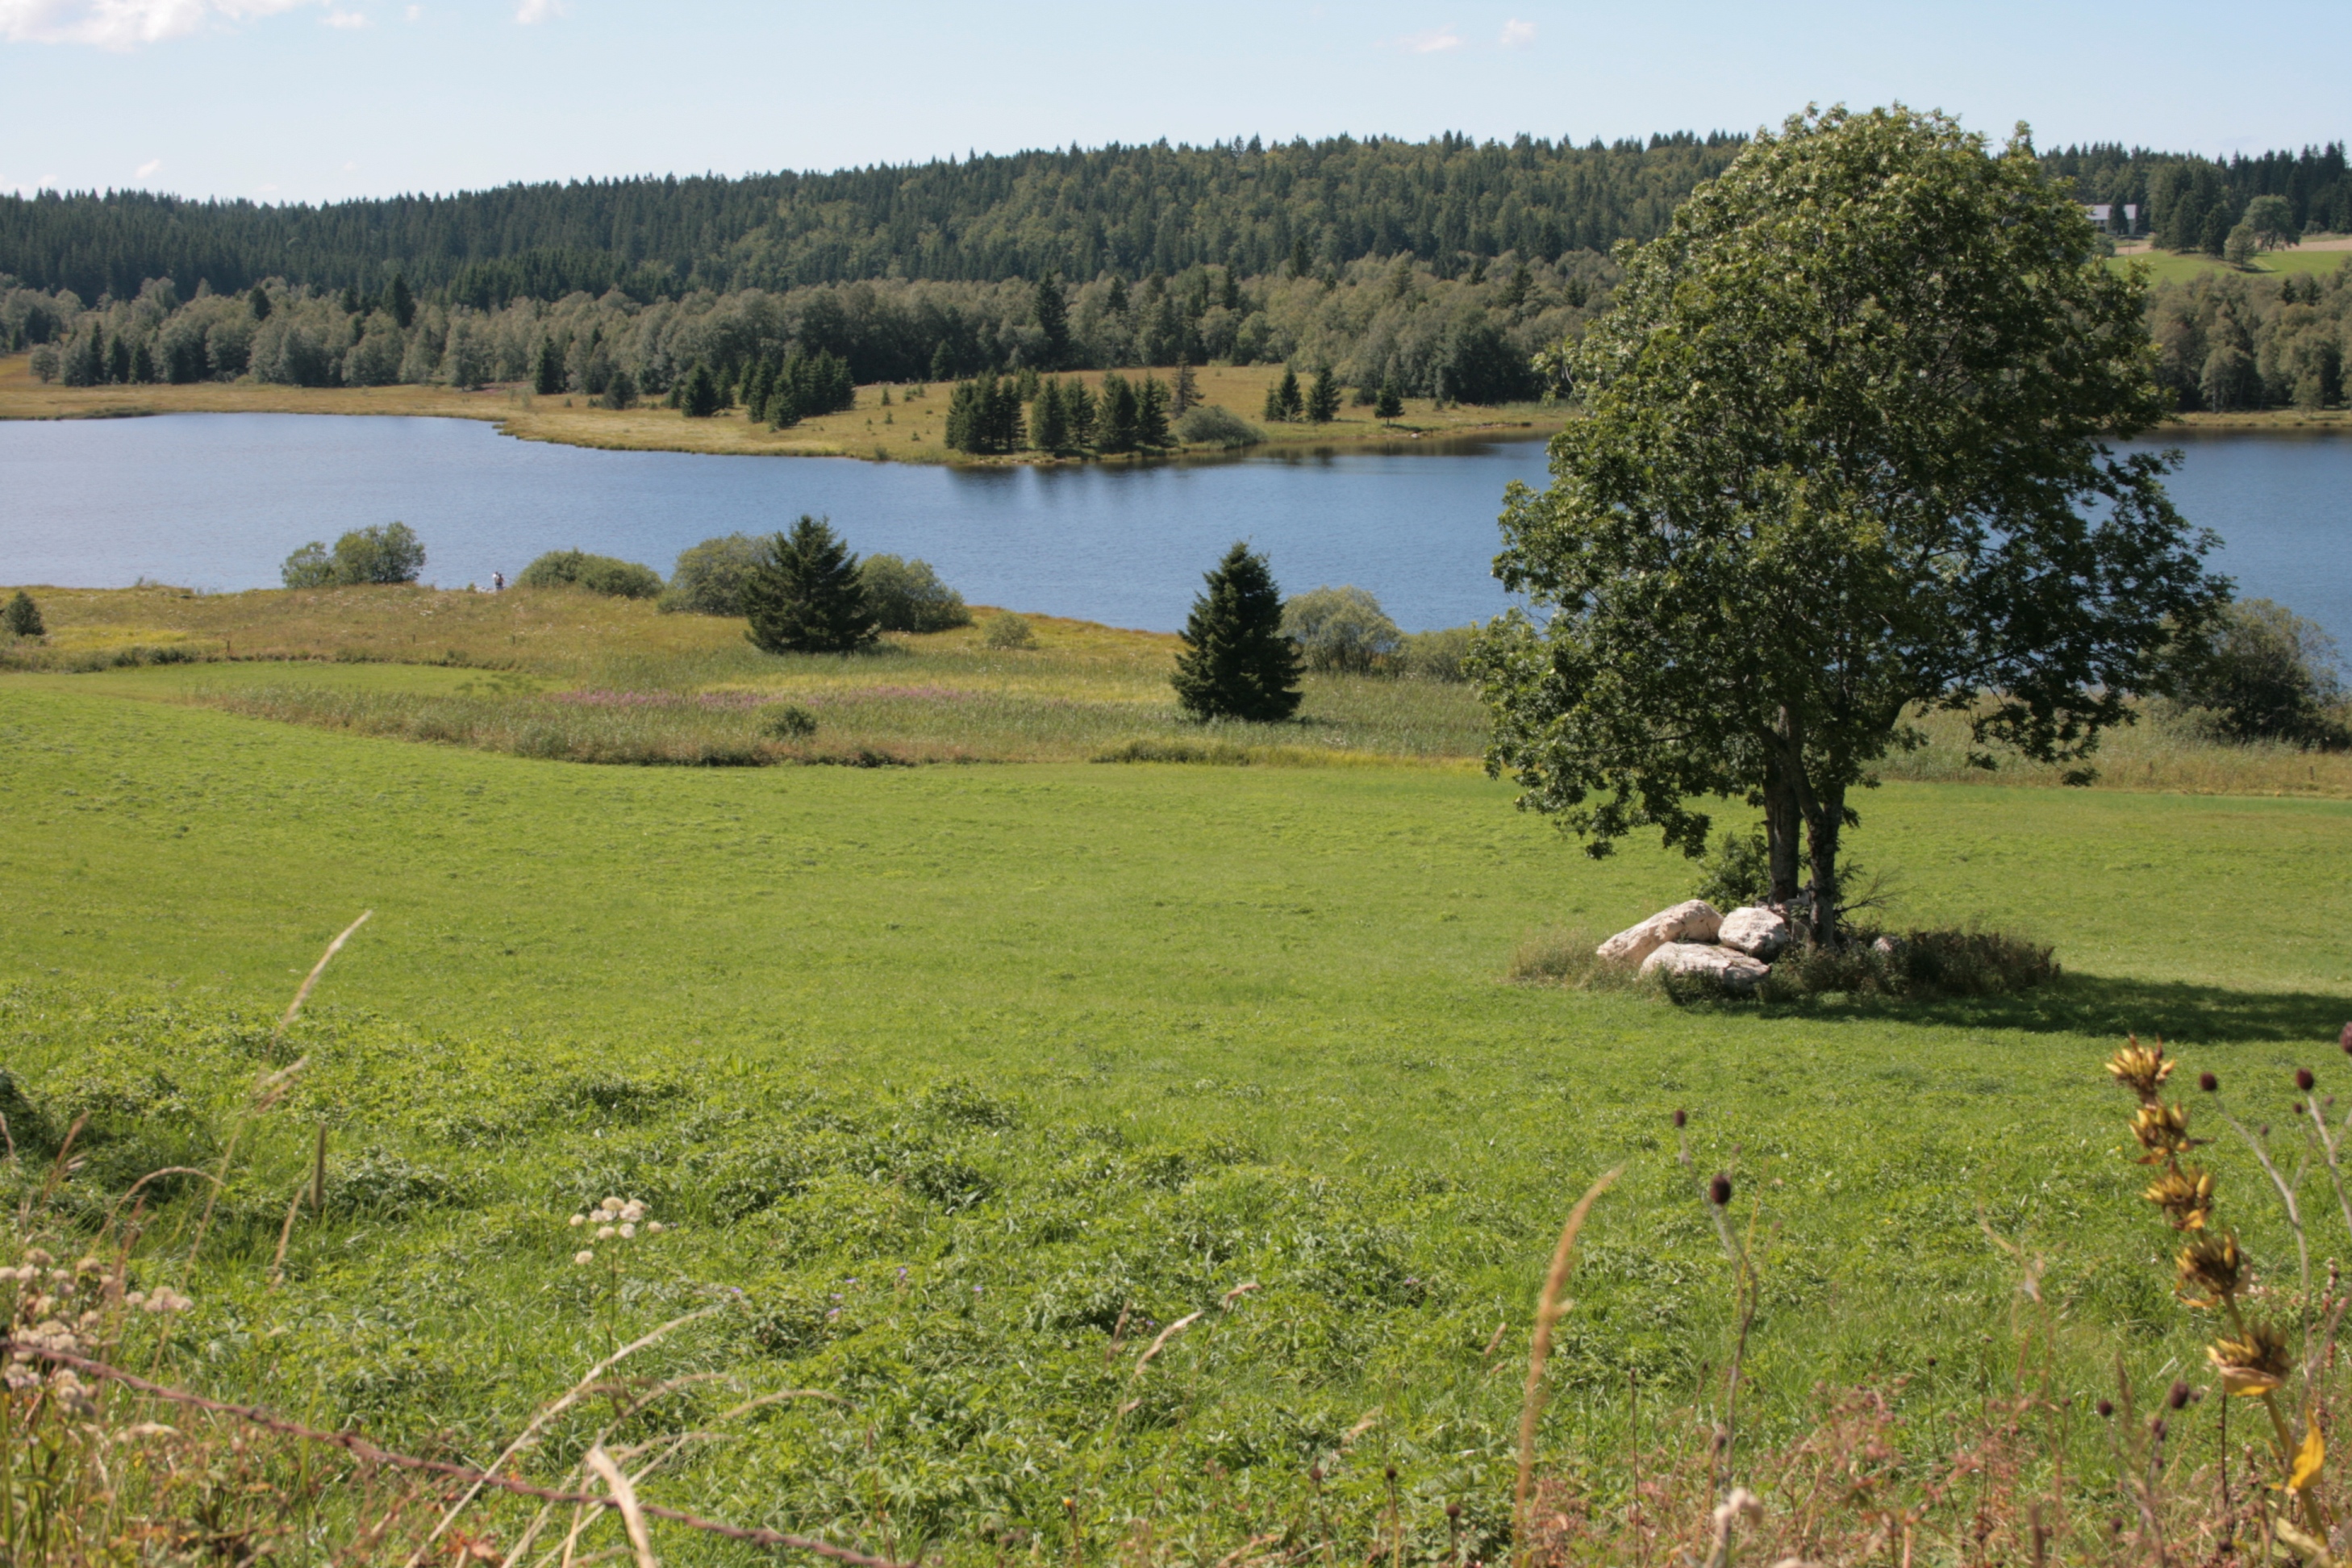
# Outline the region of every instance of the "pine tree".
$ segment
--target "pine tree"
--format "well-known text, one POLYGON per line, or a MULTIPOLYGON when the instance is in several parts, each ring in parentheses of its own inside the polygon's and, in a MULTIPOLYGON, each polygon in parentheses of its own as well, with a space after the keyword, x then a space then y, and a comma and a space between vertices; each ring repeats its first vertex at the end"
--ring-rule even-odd
POLYGON ((929 379, 934 382, 944 382, 952 379, 953 364, 947 341, 942 338, 935 346, 930 361, 929 379))
POLYGON ((1313 423, 1329 423, 1336 417, 1340 403, 1339 388, 1334 373, 1327 364, 1317 374, 1306 402, 1305 410, 1307 418, 1313 423))
POLYGON ((541 337, 536 355, 533 381, 534 392, 543 395, 553 395, 565 390, 567 376, 562 356, 557 352, 551 338, 541 337))
POLYGON ((1299 658, 1297 646, 1281 632, 1282 598, 1265 559, 1237 542, 1205 580, 1206 589, 1195 601, 1181 637, 1184 645, 1172 680, 1181 708, 1202 720, 1227 717, 1263 721, 1286 721, 1299 705, 1299 658))
POLYGON ((765 406, 765 417, 772 427, 778 429, 787 428, 798 424, 803 416, 798 395, 789 377, 780 373, 774 382, 765 406))
POLYGON ((126 383, 131 380, 131 357, 129 344, 124 338, 116 335, 109 347, 106 363, 108 381, 117 384, 126 383))
POLYGON ((765 423, 769 416, 769 405, 774 388, 777 368, 772 361, 763 359, 755 363, 748 378, 743 400, 747 421, 753 424, 765 423))
POLYGON ((1111 279, 1107 300, 1107 308, 1110 312, 1125 314, 1129 307, 1129 300, 1126 283, 1122 278, 1114 274, 1111 279))
POLYGON ((1238 266, 1229 262, 1224 268, 1219 302, 1227 310, 1238 312, 1242 307, 1238 266))
POLYGON ((148 343, 142 340, 133 349, 131 355, 128 379, 138 384, 151 384, 157 380, 152 351, 148 343))
POLYGON ((1146 450, 1162 450, 1173 444, 1168 415, 1168 394, 1166 386, 1155 377, 1147 375, 1138 395, 1136 419, 1136 446, 1146 450))
POLYGON ((1400 418, 1403 412, 1402 394, 1394 377, 1391 374, 1381 385, 1375 407, 1376 417, 1385 420, 1400 418))
POLYGON ((1068 333, 1066 304, 1057 276, 1049 273, 1038 280, 1035 288, 1034 309, 1043 340, 1039 362, 1047 369, 1060 369, 1066 361, 1068 351, 1068 333))
POLYGON ((720 405, 718 385, 707 365, 698 361, 683 383, 680 405, 687 418, 709 418, 717 413, 720 405))
POLYGON ((26 591, 20 587, 0 613, 0 630, 14 637, 38 637, 45 635, 45 624, 36 604, 26 591))
POLYGON ((1095 433, 1097 449, 1108 455, 1133 450, 1137 443, 1139 405, 1134 386, 1116 372, 1109 372, 1103 378, 1095 433))
POLYGON ((347 284, 343 289, 339 302, 342 312, 348 316, 360 314, 362 308, 356 286, 347 284))
POLYGON ((415 310, 415 297, 400 273, 395 272, 385 290, 383 308, 404 331, 413 325, 415 310))
POLYGON ((1170 415, 1177 419, 1201 401, 1197 381, 1188 358, 1180 355, 1170 401, 1170 415))
POLYGON ((1085 448, 1094 443, 1098 417, 1097 398, 1082 382, 1074 380, 1064 386, 1062 401, 1072 448, 1085 448))
POLYGON ((1288 261, 1291 275, 1294 279, 1304 278, 1311 268, 1312 259, 1307 238, 1302 235, 1295 240, 1288 261))
POLYGON ((1061 383, 1049 379, 1042 384, 1032 405, 1030 426, 1034 444, 1039 449, 1056 454, 1068 450, 1071 446, 1069 424, 1061 383))
POLYGON ((1299 384, 1294 369, 1286 365, 1284 374, 1275 390, 1275 401, 1279 409, 1278 417, 1286 421, 1295 421, 1301 417, 1304 408, 1304 400, 1299 384))
POLYGON ((747 636, 755 646, 770 653, 850 653, 875 642, 878 625, 863 584, 859 563, 824 521, 803 514, 789 535, 779 532, 769 541, 746 577, 742 596, 750 625, 747 636))
POLYGON ((248 306, 256 322, 266 321, 271 313, 272 304, 268 295, 261 284, 256 283, 248 295, 248 306))

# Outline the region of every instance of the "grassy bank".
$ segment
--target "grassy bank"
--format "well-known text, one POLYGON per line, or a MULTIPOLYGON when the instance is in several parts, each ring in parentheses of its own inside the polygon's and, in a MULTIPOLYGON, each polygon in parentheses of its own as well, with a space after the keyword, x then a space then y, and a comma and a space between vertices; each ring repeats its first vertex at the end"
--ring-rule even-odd
MULTIPOLYGON (((39 382, 31 375, 29 353, 0 357, 0 419, 112 418, 171 413, 279 413, 454 417, 492 421, 515 438, 600 448, 781 456, 843 456, 877 460, 1003 464, 1056 461, 1038 453, 977 459, 948 450, 943 442, 949 385, 893 386, 890 406, 881 406, 882 386, 861 386, 855 409, 811 418, 780 432, 749 424, 739 408, 702 420, 657 405, 617 411, 593 407, 586 395, 538 395, 520 386, 492 385, 472 393, 440 385, 395 385, 370 388, 301 388, 251 382, 74 387, 39 382)), ((1524 438, 1549 434, 1560 426, 1563 411, 1536 404, 1486 407, 1407 399, 1403 414, 1395 420, 1376 420, 1369 408, 1349 405, 1329 424, 1270 423, 1259 417, 1267 388, 1280 380, 1282 367, 1257 365, 1196 369, 1203 401, 1229 408, 1266 433, 1261 449, 1390 447, 1477 438, 1524 438)), ((1073 377, 1098 386, 1102 374, 1087 371, 1073 377)), ((1172 367, 1149 373, 1171 380, 1172 367)))
MULTIPOLYGON (((1623 1508, 1635 1418, 1658 1464, 1689 1442, 1733 1330, 1727 1271, 1673 1149, 1668 1111, 1691 1107, 1701 1170, 1731 1169, 1766 1237, 1746 1444, 1788 1442, 1817 1418, 1816 1382, 1878 1386, 1935 1474, 1940 1442, 2015 1378, 2014 1271, 1978 1230, 1979 1215, 2049 1258, 2056 1391, 2086 1405, 2126 1365, 2157 1385, 2200 1353, 2158 1268, 2098 1062, 2120 1030, 2163 1031, 2263 1110, 2352 1007, 2341 944, 2277 940, 2279 908, 2326 931, 2351 918, 2352 805, 1899 784, 1867 799, 1854 852, 1907 888, 1906 918, 1987 921, 2056 942, 2067 979, 2011 1002, 1672 1008, 1642 993, 1572 994, 1502 983, 1511 947, 1538 924, 1611 930, 1685 891, 1690 868, 1643 847, 1594 864, 1472 772, 1423 769, 605 770, 409 744, 111 695, 101 678, 0 677, 0 877, 12 900, 0 1018, 26 1149, 91 1110, 77 1201, 100 1205, 141 1168, 217 1164, 258 1075, 307 1058, 283 1105, 249 1122, 200 1267, 180 1264, 200 1203, 164 1190, 145 1270, 196 1298, 161 1372, 434 1452, 483 1460, 610 1342, 706 1304, 722 1307, 648 1359, 649 1373, 725 1377, 640 1420, 646 1442, 702 1428, 746 1396, 815 1388, 666 1470, 659 1495, 706 1512, 980 1562, 1014 1556, 1212 1560, 1329 1511, 1338 1548, 1360 1554, 1394 1516, 1415 1559, 1444 1555, 1452 1500, 1475 1554, 1501 1540, 1533 1289, 1564 1206, 1601 1168, 1630 1165, 1591 1227, 1540 1442, 1545 1468, 1597 1510, 1623 1508), (575 1267, 566 1216, 610 1192, 646 1199, 675 1228, 607 1265, 575 1267), (282 1044, 269 1025, 324 939, 363 906, 376 910, 282 1044), (268 1261, 321 1123, 331 1142, 326 1211, 296 1225, 279 1287, 268 1261), (1202 1312, 1138 1373, 1152 1337, 1202 1312)), ((2258 1257, 2285 1245, 2251 1212, 2252 1161, 2213 1151, 2258 1257)), ((492 1510, 478 1523, 503 1548, 523 1515, 492 1510)), ((2210 1458, 2204 1423, 2179 1440, 2181 1465, 2210 1458)), ((577 1458, 577 1424, 551 1439, 547 1468, 577 1458)))

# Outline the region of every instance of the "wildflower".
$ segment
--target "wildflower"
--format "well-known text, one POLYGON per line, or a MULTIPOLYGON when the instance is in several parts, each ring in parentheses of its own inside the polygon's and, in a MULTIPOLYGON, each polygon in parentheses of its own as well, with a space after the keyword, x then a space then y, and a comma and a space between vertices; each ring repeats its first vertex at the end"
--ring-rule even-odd
POLYGON ((582 1226, 585 1222, 586 1215, 574 1213, 570 1218, 568 1223, 571 1226, 577 1227, 582 1226))
POLYGON ((2115 1407, 2111 1401, 2102 1398, 2096 1402, 2095 1408, 2099 1415, 2103 1418, 2112 1418, 2115 1407))
POLYGON ((2243 1265, 2234 1235, 2226 1231, 2201 1231, 2179 1253, 2177 1259, 2178 1289, 2193 1305, 2209 1306, 2217 1300, 2234 1294, 2240 1285, 2243 1265), (2201 1300, 2189 1293, 2193 1289, 2204 1292, 2207 1299, 2201 1300))
POLYGON ((662 1223, 657 1221, 647 1221, 646 1226, 648 1235, 655 1235, 661 1234, 665 1228, 662 1223))
POLYGON ((574 1255, 573 1261, 576 1265, 584 1266, 593 1262, 594 1256, 593 1249, 583 1249, 574 1255))
POLYGON ((1717 1207, 1727 1206, 1732 1198, 1732 1184, 1727 1173, 1718 1173, 1710 1180, 1708 1194, 1709 1201, 1717 1207))
POLYGON ((143 1310, 152 1313, 178 1313, 189 1310, 194 1304, 192 1299, 168 1287, 160 1287, 148 1294, 142 1305, 143 1310))
POLYGON ((1673 1112, 1673 1122, 1677 1131, 1686 1127, 1687 1118, 1687 1110, 1678 1108, 1673 1112))
POLYGON ((2217 1092, 2219 1087, 2217 1076, 2209 1070, 2200 1074, 2199 1081, 2200 1089, 2207 1094, 2217 1092))
POLYGON ((2130 1037, 2126 1046, 2118 1049, 2107 1063, 2107 1069, 2120 1084, 2131 1089, 2144 1101, 2153 1101, 2160 1087, 2172 1071, 2175 1064, 2164 1057, 2161 1042, 2152 1047, 2139 1046, 2135 1037, 2130 1037))
POLYGON ((623 1219, 633 1224, 644 1217, 646 1206, 642 1201, 633 1199, 622 1205, 620 1213, 623 1219))
POLYGON ((618 1232, 621 1237, 626 1238, 634 1237, 636 1232, 635 1224, 625 1222, 618 1226, 618 1232))
POLYGON ((2194 1146, 2187 1132, 2188 1116, 2184 1107, 2177 1103, 2167 1105, 2151 1099, 2143 1103, 2132 1122, 2132 1132, 2146 1152, 2141 1159, 2142 1163, 2162 1163, 2194 1146))
POLYGON ((2200 1230, 2207 1225, 2214 1196, 2214 1180, 2210 1173, 2194 1166, 2168 1169, 2143 1194, 2147 1200, 2163 1210, 2175 1230, 2200 1230))
POLYGON ((2209 1345, 2208 1355, 2221 1375, 2225 1391, 2243 1396, 2269 1394, 2282 1385, 2294 1365, 2284 1334, 2271 1325, 2257 1322, 2248 1327, 2243 1340, 2221 1339, 2209 1345))
POLYGON ((2176 1379, 2168 1394, 2168 1404, 2172 1410, 2178 1411, 2186 1407, 2192 1396, 2192 1391, 2187 1381, 2176 1379))
POLYGON ((594 1237, 599 1240, 612 1239, 616 1234, 616 1228, 611 1225, 599 1226, 594 1237))
POLYGON ((2294 1079, 2297 1089, 2307 1093, 2313 1089, 2315 1082, 2315 1075, 2308 1068, 2299 1068, 2294 1072, 2294 1079))

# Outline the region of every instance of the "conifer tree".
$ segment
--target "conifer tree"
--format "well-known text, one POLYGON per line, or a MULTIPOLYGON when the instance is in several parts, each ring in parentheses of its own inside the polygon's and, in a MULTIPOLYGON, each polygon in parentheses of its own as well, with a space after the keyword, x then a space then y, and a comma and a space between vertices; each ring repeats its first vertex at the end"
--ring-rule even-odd
POLYGON ((1392 373, 1381 384, 1375 407, 1375 416, 1384 420, 1400 418, 1403 412, 1403 402, 1402 391, 1392 373))
POLYGON ((755 646, 770 653, 850 653, 875 642, 878 623, 868 599, 856 556, 850 554, 825 521, 803 514, 789 533, 772 535, 747 575, 741 594, 750 625, 747 636, 755 646))
POLYGON ((1269 395, 1269 416, 1286 421, 1295 421, 1302 416, 1305 401, 1294 369, 1286 365, 1283 376, 1269 395))
POLYGON ((1188 357, 1179 355, 1170 402, 1170 416, 1178 418, 1201 401, 1197 381, 1188 357))
POLYGON ((415 297, 401 274, 395 272, 385 290, 383 308, 404 331, 413 325, 415 310, 415 297))
POLYGON ((1240 311, 1242 305, 1238 267, 1229 262, 1224 268, 1219 302, 1228 311, 1240 311))
POLYGON ((765 405, 764 416, 773 429, 782 429, 797 425, 803 416, 803 410, 793 385, 788 376, 778 374, 765 405))
POLYGON ((261 284, 256 282, 248 296, 248 306, 256 322, 266 321, 271 313, 272 308, 269 297, 261 284))
POLYGON ((148 343, 142 340, 133 349, 130 357, 128 378, 131 382, 142 384, 153 383, 157 378, 152 352, 148 343))
POLYGON ((769 404, 773 392, 777 368, 772 361, 763 359, 755 363, 747 381, 744 401, 747 421, 755 424, 767 422, 769 404))
POLYGON ((1265 559, 1238 541, 1205 579, 1205 590, 1195 601, 1181 636, 1183 646, 1172 680, 1181 708, 1202 720, 1229 717, 1262 721, 1286 721, 1299 706, 1299 658, 1297 647, 1281 630, 1282 598, 1265 559))
POLYGON ((944 382, 952 379, 953 366, 948 342, 942 338, 935 346, 931 358, 929 371, 929 379, 934 382, 944 382))
POLYGON ((551 339, 543 336, 540 342, 536 356, 533 379, 533 389, 538 395, 551 395, 562 392, 567 383, 567 377, 562 356, 556 351, 551 339))
POLYGON ((1041 386, 1032 406, 1030 427, 1034 445, 1040 449, 1058 454, 1069 449, 1071 445, 1069 423, 1061 383, 1048 379, 1041 386))
POLYGON ((680 405, 687 418, 708 418, 715 416, 720 406, 719 388, 707 365, 698 361, 683 383, 680 405))
POLYGON ((1097 398, 1082 382, 1074 380, 1065 384, 1062 401, 1073 448, 1084 448, 1093 444, 1096 436, 1098 416, 1097 398))
POLYGON ((1166 386, 1155 377, 1146 375, 1137 397, 1135 442, 1139 448, 1150 450, 1164 449, 1173 444, 1168 415, 1168 395, 1166 386))
POLYGON ((1066 363, 1068 353, 1068 331, 1066 304, 1057 276, 1050 272, 1037 281, 1033 309, 1044 341, 1039 360, 1045 369, 1059 369, 1066 363))
POLYGON ((1329 423, 1336 417, 1340 401, 1338 381, 1331 369, 1327 364, 1317 374, 1306 401, 1305 411, 1307 418, 1313 423, 1329 423))
POLYGON ((347 284, 342 291, 339 303, 342 312, 348 316, 360 314, 362 308, 361 300, 355 286, 347 284))
POLYGON ((1096 423, 1095 446, 1105 454, 1125 453, 1133 449, 1137 444, 1139 406, 1134 386, 1116 372, 1105 374, 1096 423))
POLYGON ((0 613, 0 629, 14 637, 37 637, 45 635, 45 624, 36 604, 26 591, 19 588, 0 613))

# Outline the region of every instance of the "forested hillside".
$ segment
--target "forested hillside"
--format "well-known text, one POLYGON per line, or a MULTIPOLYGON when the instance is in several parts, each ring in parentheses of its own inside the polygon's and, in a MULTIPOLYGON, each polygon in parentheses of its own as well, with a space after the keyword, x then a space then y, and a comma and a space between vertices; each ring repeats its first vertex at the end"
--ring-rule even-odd
POLYGON ((305 206, 188 200, 133 192, 0 197, 0 270, 36 289, 130 298, 151 278, 236 292, 266 279, 324 289, 379 289, 395 271, 423 294, 478 308, 616 288, 643 302, 698 289, 722 291, 889 278, 966 281, 1171 274, 1208 263, 1248 276, 1319 271, 1368 257, 1412 253, 1448 275, 1507 252, 1542 260, 1656 235, 1688 191, 1738 154, 1740 138, 1684 134, 1580 148, 1522 137, 1507 146, 1451 135, 1418 144, 1388 139, 1051 151, 816 174, 614 180, 305 206))

